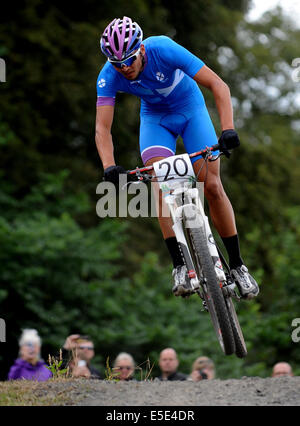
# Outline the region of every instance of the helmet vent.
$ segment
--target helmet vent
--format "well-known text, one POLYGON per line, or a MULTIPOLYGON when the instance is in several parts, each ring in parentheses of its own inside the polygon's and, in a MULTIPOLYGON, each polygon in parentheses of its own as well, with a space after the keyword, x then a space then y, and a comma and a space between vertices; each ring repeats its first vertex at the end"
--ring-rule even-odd
POLYGON ((119 49, 119 42, 117 33, 115 31, 114 36, 114 42, 117 52, 119 49))

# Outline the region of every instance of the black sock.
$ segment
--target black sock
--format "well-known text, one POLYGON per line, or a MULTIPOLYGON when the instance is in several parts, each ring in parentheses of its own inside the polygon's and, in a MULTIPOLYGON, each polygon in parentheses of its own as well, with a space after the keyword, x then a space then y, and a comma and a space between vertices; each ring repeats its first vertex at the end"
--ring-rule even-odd
POLYGON ((178 266, 183 266, 184 264, 184 262, 181 251, 179 247, 177 242, 176 237, 172 237, 165 239, 165 242, 167 246, 167 247, 172 259, 174 267, 175 268, 178 266))
POLYGON ((244 263, 241 257, 239 243, 238 234, 235 235, 230 237, 222 237, 222 240, 227 251, 229 258, 229 265, 230 269, 234 269, 240 266, 244 263))

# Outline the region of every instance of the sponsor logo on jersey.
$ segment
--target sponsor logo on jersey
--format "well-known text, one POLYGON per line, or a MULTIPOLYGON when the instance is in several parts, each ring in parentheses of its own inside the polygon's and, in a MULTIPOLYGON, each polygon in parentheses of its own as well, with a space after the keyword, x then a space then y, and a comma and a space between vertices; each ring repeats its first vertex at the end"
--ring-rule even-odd
MULTIPOLYGON (((176 69, 173 82, 170 86, 160 89, 156 89, 156 91, 165 97, 169 96, 176 87, 184 77, 185 76, 184 72, 179 69, 176 69)), ((169 79, 166 79, 163 81, 167 81, 169 79)))
POLYGON ((165 80, 165 76, 162 72, 158 71, 156 74, 156 79, 161 82, 164 82, 165 80))
POLYGON ((100 88, 104 88, 106 84, 106 80, 105 79, 101 79, 100 81, 99 79, 98 85, 100 88))

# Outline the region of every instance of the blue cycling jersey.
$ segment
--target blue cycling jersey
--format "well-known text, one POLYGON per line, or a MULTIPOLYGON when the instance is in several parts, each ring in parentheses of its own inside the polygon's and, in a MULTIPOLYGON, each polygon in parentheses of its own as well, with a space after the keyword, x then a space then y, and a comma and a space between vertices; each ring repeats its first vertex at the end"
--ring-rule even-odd
MULTIPOLYGON (((187 50, 166 36, 154 36, 142 41, 145 48, 145 65, 143 70, 135 80, 127 79, 108 62, 103 67, 98 77, 97 84, 97 106, 108 105, 114 105, 117 92, 125 92, 141 97, 140 151, 144 164, 153 157, 166 157, 176 154, 176 138, 181 135, 187 152, 190 154, 217 143, 217 139, 214 128, 207 111, 202 93, 197 84, 193 78, 205 63, 187 50)), ((201 157, 194 157, 192 162, 196 161, 201 157)))
POLYGON ((122 75, 108 62, 103 67, 98 77, 97 84, 97 105, 113 105, 117 92, 124 92, 133 94, 141 98, 141 112, 176 111, 182 107, 195 106, 195 104, 203 104, 204 102, 202 94, 196 82, 192 79, 197 72, 201 69, 204 63, 189 51, 166 36, 152 36, 143 41, 146 52, 146 63, 144 69, 135 80, 128 80, 122 75))

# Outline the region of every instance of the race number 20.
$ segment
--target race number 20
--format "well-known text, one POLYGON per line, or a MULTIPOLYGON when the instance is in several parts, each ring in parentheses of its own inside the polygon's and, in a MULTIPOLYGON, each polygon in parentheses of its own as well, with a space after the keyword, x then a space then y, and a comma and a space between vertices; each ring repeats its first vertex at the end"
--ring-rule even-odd
POLYGON ((155 173, 160 183, 167 182, 169 183, 176 178, 180 178, 183 180, 188 180, 191 176, 193 177, 195 176, 193 168, 188 154, 178 155, 169 157, 158 162, 154 163, 154 167, 155 173))

